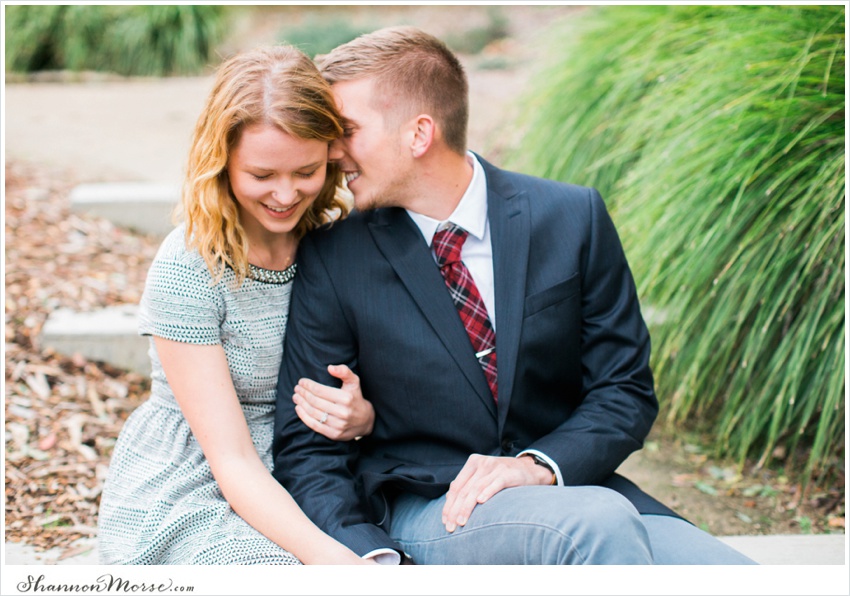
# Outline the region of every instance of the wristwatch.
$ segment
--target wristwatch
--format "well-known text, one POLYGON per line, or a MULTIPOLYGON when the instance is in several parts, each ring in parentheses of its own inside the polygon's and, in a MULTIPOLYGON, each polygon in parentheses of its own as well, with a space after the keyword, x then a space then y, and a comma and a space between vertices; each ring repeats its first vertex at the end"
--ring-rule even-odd
POLYGON ((550 485, 557 485, 557 477, 551 465, 545 460, 539 456, 533 453, 524 453, 520 456, 529 457, 533 460, 535 464, 541 466, 545 468, 552 473, 552 480, 550 485))

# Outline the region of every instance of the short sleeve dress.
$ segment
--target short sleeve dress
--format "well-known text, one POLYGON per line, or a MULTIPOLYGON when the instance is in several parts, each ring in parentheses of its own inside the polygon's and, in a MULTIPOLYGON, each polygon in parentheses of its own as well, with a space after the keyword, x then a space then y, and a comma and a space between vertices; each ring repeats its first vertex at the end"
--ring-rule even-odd
MULTIPOLYGON (((299 564, 299 560, 257 531, 233 511, 220 490, 207 461, 171 391, 151 337, 149 351, 152 365, 150 398, 129 416, 115 445, 99 511, 99 555, 101 564, 299 564)), ((223 346, 237 394, 255 446, 266 468, 272 470, 272 443, 276 387, 295 265, 282 272, 252 268, 252 275, 236 288, 233 271, 228 269, 216 285, 201 255, 185 246, 185 225, 179 226, 164 240, 150 269, 140 307, 139 333, 186 343, 223 346)))

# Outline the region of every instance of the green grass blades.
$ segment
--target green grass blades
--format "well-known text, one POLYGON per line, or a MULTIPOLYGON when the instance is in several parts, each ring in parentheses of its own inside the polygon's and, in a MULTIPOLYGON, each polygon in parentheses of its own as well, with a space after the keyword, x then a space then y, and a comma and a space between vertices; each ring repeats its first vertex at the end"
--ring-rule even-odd
POLYGON ((663 321, 652 324, 654 372, 667 424, 685 423, 714 434, 717 455, 768 462, 777 446, 804 463, 798 471, 802 480, 824 476, 844 465, 844 324, 845 69, 844 6, 610 6, 589 11, 581 18, 565 25, 549 52, 553 58, 534 81, 521 146, 515 148, 510 165, 534 174, 599 188, 611 208, 636 278, 643 304, 665 314, 663 321))
POLYGON ((58 58, 60 38, 63 33, 64 16, 69 7, 57 5, 38 6, 22 5, 5 6, 5 66, 7 70, 22 72, 55 69, 59 67, 58 58))
POLYGON ((152 5, 137 7, 118 22, 108 40, 116 55, 113 68, 121 74, 148 75, 187 75, 201 72, 208 65, 214 50, 222 35, 221 7, 205 5, 152 5))
POLYGON ((42 70, 107 71, 123 75, 150 76, 198 74, 206 67, 223 35, 223 7, 198 5, 102 6, 90 5, 17 5, 6 7, 6 67, 8 71, 31 72, 42 70))

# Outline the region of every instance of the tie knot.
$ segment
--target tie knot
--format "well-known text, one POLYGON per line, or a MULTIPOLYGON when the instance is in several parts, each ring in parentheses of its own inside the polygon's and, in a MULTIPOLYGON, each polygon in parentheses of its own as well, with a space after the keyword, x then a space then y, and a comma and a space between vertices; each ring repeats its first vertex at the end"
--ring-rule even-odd
POLYGON ((461 261, 461 249, 469 233, 455 225, 450 226, 435 233, 432 244, 434 249, 438 264, 441 268, 461 261))

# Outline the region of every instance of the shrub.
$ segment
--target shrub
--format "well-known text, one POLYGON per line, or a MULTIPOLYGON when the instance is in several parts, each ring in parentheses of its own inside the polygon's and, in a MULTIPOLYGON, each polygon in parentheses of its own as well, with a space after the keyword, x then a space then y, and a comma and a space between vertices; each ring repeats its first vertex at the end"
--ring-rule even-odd
POLYGON ((158 75, 171 74, 187 75, 201 72, 208 63, 222 34, 222 6, 196 5, 152 5, 140 7, 128 12, 117 24, 108 44, 115 56, 113 69, 122 74, 158 75))
POLYGON ((355 26, 349 20, 341 18, 328 19, 321 16, 310 15, 302 22, 284 29, 277 35, 280 41, 297 47, 310 57, 314 58, 319 55, 326 54, 336 47, 354 39, 360 35, 371 31, 371 29, 355 26))
POLYGON ((661 6, 657 7, 608 7, 588 13, 579 34, 565 33, 551 53, 559 58, 536 79, 528 104, 527 131, 511 165, 540 175, 598 187, 609 200, 638 284, 642 301, 665 314, 665 319, 653 325, 653 369, 667 421, 710 430, 716 439, 716 454, 768 463, 775 448, 807 457, 803 477, 828 472, 830 457, 843 467, 845 404, 844 288, 845 268, 844 225, 845 51, 843 6, 661 6))
POLYGON ((222 35, 222 7, 193 5, 109 6, 67 5, 15 5, 6 7, 6 68, 11 71, 33 72, 41 70, 92 70, 109 71, 124 75, 153 75, 194 74, 204 69, 222 35))

